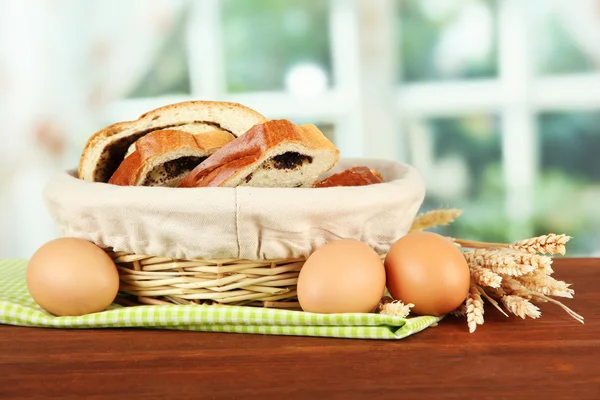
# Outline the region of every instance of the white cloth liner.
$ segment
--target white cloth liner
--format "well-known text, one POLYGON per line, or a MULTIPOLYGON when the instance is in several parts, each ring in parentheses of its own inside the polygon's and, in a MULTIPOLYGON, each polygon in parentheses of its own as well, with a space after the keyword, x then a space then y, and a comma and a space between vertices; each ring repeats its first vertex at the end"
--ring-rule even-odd
POLYGON ((357 239, 383 255, 395 241, 406 234, 424 199, 425 189, 422 177, 414 167, 394 161, 367 159, 341 159, 329 175, 353 166, 364 165, 379 170, 386 183, 358 187, 307 188, 257 188, 251 187, 215 188, 126 187, 78 180, 75 171, 66 171, 53 178, 44 189, 44 200, 61 236, 83 238, 105 248, 111 247, 119 251, 181 259, 228 259, 268 260, 305 257, 324 244, 337 239, 357 239))

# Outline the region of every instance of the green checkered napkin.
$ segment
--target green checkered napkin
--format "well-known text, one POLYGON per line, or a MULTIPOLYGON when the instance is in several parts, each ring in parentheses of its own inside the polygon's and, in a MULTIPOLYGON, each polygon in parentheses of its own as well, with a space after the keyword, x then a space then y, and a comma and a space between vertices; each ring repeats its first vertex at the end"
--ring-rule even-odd
POLYGON ((341 314, 320 314, 253 307, 221 306, 144 306, 124 307, 114 304, 103 312, 77 317, 55 317, 41 309, 30 296, 26 286, 25 275, 27 260, 0 260, 0 323, 5 324, 25 326, 67 328, 137 327, 166 329, 284 335, 316 336, 329 337, 373 339, 401 339, 418 332, 438 322, 440 318, 431 316, 425 316, 410 318, 402 318, 376 314, 355 313, 341 314))

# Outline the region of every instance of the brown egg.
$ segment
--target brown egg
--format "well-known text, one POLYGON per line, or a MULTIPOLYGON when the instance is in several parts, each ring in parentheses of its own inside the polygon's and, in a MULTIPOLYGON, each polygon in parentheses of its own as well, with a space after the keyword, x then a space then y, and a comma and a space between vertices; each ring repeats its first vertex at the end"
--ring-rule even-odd
POLYGON ((303 310, 308 312, 323 313, 336 313, 369 312, 376 307, 385 291, 385 271, 382 260, 376 252, 364 243, 354 240, 338 240, 324 245, 312 253, 303 266, 299 275, 297 286, 298 300, 303 310))
POLYGON ((392 297, 406 304, 413 303, 412 313, 423 315, 443 315, 456 309, 466 298, 470 285, 470 274, 468 266, 460 250, 448 239, 440 235, 430 232, 415 232, 408 234, 397 241, 390 249, 385 260, 387 287, 392 297))
POLYGON ((119 278, 116 266, 108 254, 91 242, 75 238, 61 238, 49 242, 40 247, 33 255, 29 261, 26 276, 27 285, 32 298, 44 309, 50 313, 59 316, 76 316, 103 311, 110 305, 117 295, 119 284, 119 278))

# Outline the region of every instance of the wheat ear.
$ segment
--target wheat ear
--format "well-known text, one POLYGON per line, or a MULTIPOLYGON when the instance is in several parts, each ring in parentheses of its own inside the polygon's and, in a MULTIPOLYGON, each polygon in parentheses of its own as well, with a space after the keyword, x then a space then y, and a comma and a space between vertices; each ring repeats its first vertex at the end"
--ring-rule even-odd
POLYGON ((529 273, 536 269, 531 265, 517 263, 511 254, 501 250, 478 249, 473 251, 465 251, 463 254, 468 263, 487 268, 498 274, 513 276, 521 276, 529 273))
POLYGON ((410 309, 415 305, 411 303, 407 304, 397 300, 386 303, 381 306, 380 314, 389 315, 403 318, 407 317, 410 313, 410 309))
POLYGON ((520 277, 519 281, 524 287, 544 295, 555 296, 569 298, 573 298, 574 290, 570 288, 570 284, 557 280, 552 277, 545 274, 532 274, 520 277))
POLYGON ((542 315, 538 307, 533 304, 528 300, 517 295, 506 295, 501 297, 501 301, 510 312, 524 319, 528 316, 534 319, 538 318, 542 315))
POLYGON ((489 270, 476 265, 470 264, 470 274, 473 282, 481 286, 486 286, 494 288, 499 288, 502 283, 502 277, 499 275, 489 270))
POLYGON ((564 255, 566 251, 565 245, 572 237, 562 234, 558 235, 550 233, 550 234, 536 237, 517 242, 509 246, 512 247, 511 248, 524 251, 531 254, 539 253, 552 255, 553 254, 559 254, 564 255))
POLYGON ((503 281, 503 287, 508 293, 531 299, 535 298, 539 301, 550 302, 559 306, 564 310, 577 321, 584 323, 584 318, 559 301, 556 300, 543 294, 529 289, 524 286, 519 282, 512 278, 505 278, 503 281))
POLYGON ((465 248, 483 249, 496 248, 508 248, 525 252, 525 253, 534 254, 538 253, 551 255, 558 254, 564 255, 566 251, 565 245, 572 238, 564 234, 550 234, 536 237, 520 241, 512 244, 485 242, 452 238, 451 239, 452 241, 465 248))
POLYGON ((483 301, 481 298, 479 291, 475 285, 471 285, 468 296, 466 302, 466 313, 469 330, 470 333, 473 333, 476 329, 477 325, 481 325, 485 322, 483 317, 484 311, 483 301))
POLYGON ((441 209, 437 210, 432 210, 428 212, 420 214, 414 219, 411 227, 409 231, 411 232, 420 231, 433 228, 437 226, 443 226, 449 224, 462 214, 462 210, 454 209, 441 209))
POLYGON ((524 265, 530 265, 538 269, 543 270, 545 274, 550 275, 554 273, 552 268, 552 264, 553 260, 550 256, 534 254, 526 253, 516 250, 510 252, 516 263, 524 265))

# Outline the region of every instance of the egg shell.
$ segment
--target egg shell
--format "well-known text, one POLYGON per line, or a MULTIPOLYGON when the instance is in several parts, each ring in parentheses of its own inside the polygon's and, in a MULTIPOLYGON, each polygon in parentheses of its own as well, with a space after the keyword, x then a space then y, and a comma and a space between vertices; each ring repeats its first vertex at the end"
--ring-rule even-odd
POLYGON ((454 310, 462 304, 466 297, 470 287, 470 274, 468 265, 461 251, 448 239, 440 235, 430 232, 414 232, 406 235, 393 244, 386 256, 385 263, 388 290, 393 298, 406 304, 411 303, 415 305, 410 312, 422 315, 434 315, 439 316, 454 310))
POLYGON ((362 242, 354 240, 339 240, 325 244, 312 253, 307 259, 300 272, 297 284, 298 299, 302 309, 307 312, 324 313, 353 313, 370 312, 376 307, 385 291, 385 270, 380 256, 371 248, 362 242))
POLYGON ((29 261, 26 274, 26 281, 29 292, 38 305, 50 313, 59 316, 76 316, 88 314, 105 310, 116 297, 119 287, 119 277, 117 269, 109 255, 96 245, 88 241, 75 238, 59 238, 42 245, 33 255, 29 261))

